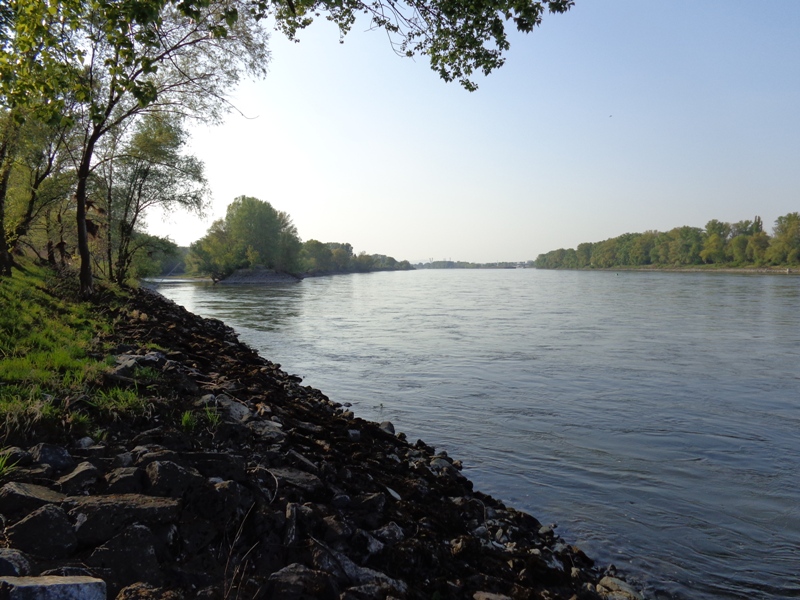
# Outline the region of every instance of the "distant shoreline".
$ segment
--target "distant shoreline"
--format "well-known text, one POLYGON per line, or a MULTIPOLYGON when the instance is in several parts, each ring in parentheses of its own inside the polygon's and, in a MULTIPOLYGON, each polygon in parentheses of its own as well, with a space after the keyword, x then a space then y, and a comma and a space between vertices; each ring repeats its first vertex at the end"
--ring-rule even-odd
POLYGON ((575 268, 555 268, 551 269, 541 268, 535 270, 552 271, 597 271, 612 272, 625 271, 648 272, 684 272, 707 273, 750 274, 798 275, 800 275, 800 268, 774 267, 722 267, 693 265, 684 267, 648 266, 623 266, 604 268, 597 267, 575 268))

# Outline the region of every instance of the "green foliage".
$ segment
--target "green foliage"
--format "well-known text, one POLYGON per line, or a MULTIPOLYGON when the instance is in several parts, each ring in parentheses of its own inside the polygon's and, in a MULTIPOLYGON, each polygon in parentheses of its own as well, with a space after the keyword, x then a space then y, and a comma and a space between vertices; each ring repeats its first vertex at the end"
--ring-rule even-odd
POLYGON ((303 243, 300 259, 303 272, 312 275, 317 275, 329 273, 367 272, 376 271, 409 270, 413 268, 407 260, 399 262, 391 256, 375 254, 369 255, 364 252, 354 255, 352 246, 347 243, 323 243, 313 239, 303 243))
POLYGON ((287 213, 275 210, 269 202, 241 195, 228 206, 225 219, 214 222, 206 235, 191 245, 187 261, 187 267, 191 273, 209 275, 215 280, 220 280, 239 268, 262 266, 284 272, 298 272, 301 247, 296 228, 287 213))
POLYGON ((204 411, 204 415, 206 422, 212 429, 217 427, 221 421, 221 416, 215 408, 210 406, 206 406, 204 411))
POLYGON ((759 266, 767 264, 788 266, 800 264, 800 213, 794 212, 778 218, 775 223, 774 236, 770 237, 763 229, 761 218, 756 216, 753 221, 746 220, 731 224, 713 220, 707 222, 705 230, 687 226, 675 228, 667 232, 648 231, 643 233, 627 234, 597 243, 582 243, 574 250, 559 249, 540 255, 533 264, 538 268, 550 269, 567 268, 608 268, 652 265, 666 267, 704 264, 722 266, 759 266))
POLYGON ((0 454, 0 478, 1 480, 9 475, 15 470, 16 464, 11 462, 11 457, 7 454, 0 454))
POLYGON ((195 413, 190 410, 188 410, 181 414, 181 426, 186 432, 190 433, 194 431, 198 423, 195 413))

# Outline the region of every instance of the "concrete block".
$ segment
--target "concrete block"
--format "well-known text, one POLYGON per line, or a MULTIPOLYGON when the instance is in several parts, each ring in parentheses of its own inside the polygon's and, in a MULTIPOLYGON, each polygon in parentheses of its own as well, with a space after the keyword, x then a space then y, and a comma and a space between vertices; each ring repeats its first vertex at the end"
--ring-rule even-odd
POLYGON ((106 600, 106 585, 104 581, 96 578, 81 576, 64 577, 56 576, 43 576, 41 577, 0 577, 0 599, 7 600, 106 600))

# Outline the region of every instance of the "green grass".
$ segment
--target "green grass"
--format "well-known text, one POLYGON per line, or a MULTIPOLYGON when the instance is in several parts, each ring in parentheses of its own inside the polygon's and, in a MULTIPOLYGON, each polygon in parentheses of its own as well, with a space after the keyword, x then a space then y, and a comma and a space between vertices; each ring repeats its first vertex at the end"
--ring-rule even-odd
MULTIPOLYGON (((102 373, 115 362, 99 345, 97 336, 113 332, 112 313, 126 301, 125 293, 118 289, 105 288, 101 291, 103 302, 83 302, 78 299, 76 276, 60 276, 45 268, 23 260, 21 269, 14 269, 11 277, 0 278, 0 419, 5 429, 0 432, 7 439, 20 432, 31 432, 43 427, 69 433, 78 433, 92 430, 105 420, 144 414, 148 411, 148 402, 140 397, 137 391, 119 388, 103 389, 102 373), (66 400, 82 397, 89 398, 80 408, 66 409, 66 400)), ((155 380, 156 374, 142 369, 141 375, 146 381, 155 380)))
POLYGON ((196 427, 198 423, 196 415, 191 411, 188 410, 181 414, 181 426, 185 431, 189 433, 193 432, 196 427))
POLYGON ((11 463, 9 455, 0 455, 0 480, 1 480, 8 475, 14 471, 16 467, 16 463, 11 463))

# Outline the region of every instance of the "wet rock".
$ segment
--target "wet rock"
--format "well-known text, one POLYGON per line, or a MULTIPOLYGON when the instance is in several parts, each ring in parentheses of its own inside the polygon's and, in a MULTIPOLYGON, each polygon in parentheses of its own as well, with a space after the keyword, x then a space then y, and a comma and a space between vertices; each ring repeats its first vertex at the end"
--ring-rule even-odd
POLYGON ((379 428, 385 432, 390 434, 393 435, 395 434, 395 429, 393 424, 389 421, 385 421, 381 423, 380 422, 379 428))
POLYGON ((9 548, 0 548, 0 576, 26 576, 31 574, 31 565, 26 555, 18 550, 9 548))
POLYGON ((30 453, 34 462, 48 464, 53 467, 56 471, 62 471, 73 468, 76 464, 74 459, 66 448, 52 444, 46 443, 40 443, 30 449, 30 453))
POLYGON ((4 599, 13 600, 106 600, 106 583, 99 579, 90 577, 69 577, 46 576, 42 577, 0 577, 0 593, 4 599))
POLYGON ((9 514, 28 513, 47 504, 59 504, 65 499, 65 495, 40 485, 15 482, 9 482, 0 489, 0 513, 9 514))
POLYGON ((76 531, 79 543, 92 546, 103 543, 119 533, 128 525, 134 523, 142 523, 148 525, 166 524, 176 521, 179 514, 180 501, 176 499, 155 497, 136 494, 115 495, 69 498, 69 515, 76 521, 76 531))
POLYGON ((7 529, 7 535, 13 547, 28 553, 45 558, 59 558, 69 556, 77 546, 77 539, 71 522, 64 510, 57 506, 51 505, 46 505, 34 511, 23 519, 7 529))
POLYGON ((626 582, 615 577, 605 576, 600 581, 597 587, 598 591, 602 596, 616 600, 644 600, 643 595, 638 592, 635 588, 626 582))
POLYGON ((57 480, 56 484, 65 494, 75 495, 86 489, 97 481, 99 474, 99 470, 91 462, 81 462, 73 471, 57 480))

